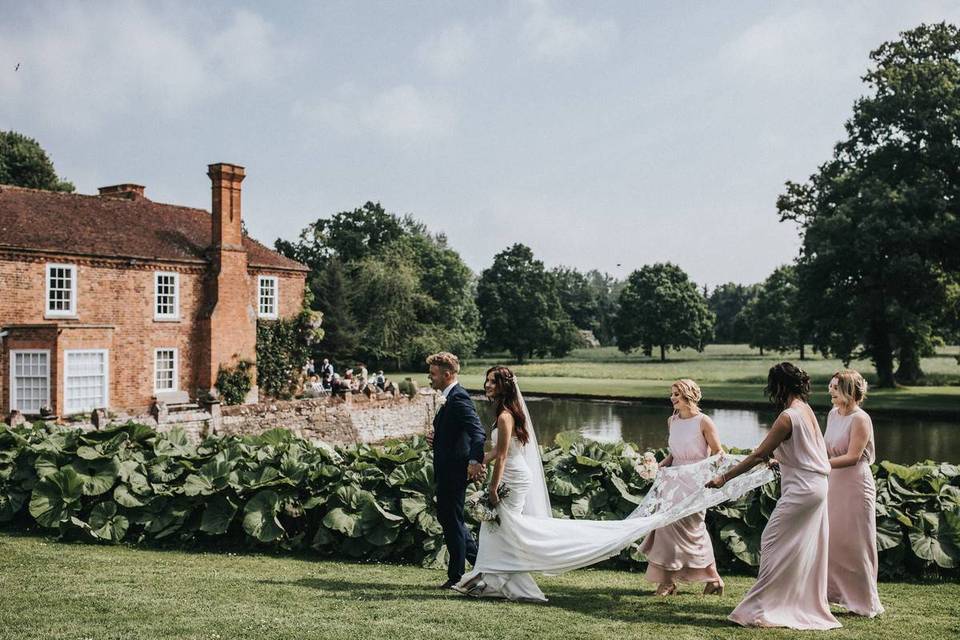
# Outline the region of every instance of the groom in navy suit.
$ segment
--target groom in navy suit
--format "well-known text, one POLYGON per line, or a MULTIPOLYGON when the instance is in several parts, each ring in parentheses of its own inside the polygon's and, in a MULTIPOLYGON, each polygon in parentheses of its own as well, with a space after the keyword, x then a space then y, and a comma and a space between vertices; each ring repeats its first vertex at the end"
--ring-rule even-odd
POLYGON ((441 392, 440 406, 434 418, 432 440, 438 517, 449 554, 448 580, 439 587, 446 590, 458 583, 465 570, 465 560, 475 564, 478 544, 464 522, 465 493, 468 481, 483 478, 485 468, 483 464, 485 433, 472 400, 467 391, 457 382, 461 363, 453 353, 441 352, 427 358, 432 389, 441 392))

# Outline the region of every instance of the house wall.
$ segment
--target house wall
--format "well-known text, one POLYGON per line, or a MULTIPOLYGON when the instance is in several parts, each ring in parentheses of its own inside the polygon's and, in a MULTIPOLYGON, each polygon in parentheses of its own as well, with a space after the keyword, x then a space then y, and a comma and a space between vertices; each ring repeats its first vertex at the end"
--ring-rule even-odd
MULTIPOLYGON (((7 327, 11 334, 0 342, 0 389, 0 413, 5 414, 10 411, 9 368, 9 350, 31 344, 44 344, 51 349, 51 400, 57 413, 63 408, 62 360, 65 349, 109 349, 109 401, 112 408, 135 410, 150 407, 154 393, 154 349, 174 347, 178 350, 178 388, 194 396, 197 388, 209 388, 200 373, 211 354, 210 339, 204 330, 203 320, 209 309, 210 272, 204 264, 144 263, 140 261, 80 258, 63 255, 40 256, 8 253, 0 256, 0 327, 7 327), (45 317, 45 265, 49 262, 72 264, 77 267, 77 315, 71 318, 45 317), (174 320, 155 319, 154 314, 154 275, 156 271, 175 272, 179 275, 179 318, 174 320), (9 329, 13 325, 48 325, 48 329, 17 328, 9 329)), ((301 309, 304 275, 280 277, 280 316, 293 315, 301 309)), ((256 273, 251 272, 248 278, 237 279, 242 283, 221 293, 231 302, 229 306, 255 313, 256 295, 248 283, 257 283, 256 273)), ((220 345, 255 342, 255 316, 252 325, 247 317, 239 330, 233 326, 228 315, 218 341, 220 345)))

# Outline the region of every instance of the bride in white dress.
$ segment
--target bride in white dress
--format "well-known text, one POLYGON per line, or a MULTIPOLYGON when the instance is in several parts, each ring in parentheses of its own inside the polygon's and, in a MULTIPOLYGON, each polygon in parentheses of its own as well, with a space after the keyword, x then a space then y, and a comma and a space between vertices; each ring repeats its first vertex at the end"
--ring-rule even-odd
POLYGON ((497 507, 500 523, 482 522, 476 563, 454 588, 467 595, 544 602, 546 598, 530 574, 535 571, 550 575, 584 567, 611 557, 655 529, 730 499, 734 499, 773 479, 772 471, 762 465, 717 489, 702 489, 705 483, 740 460, 741 456, 713 456, 699 463, 661 469, 644 501, 628 518, 618 521, 575 520, 553 517, 536 435, 514 375, 506 366, 496 366, 488 370, 484 387, 487 396, 496 406, 497 423, 492 436, 493 450, 485 456, 484 463, 496 461, 490 484, 490 501, 495 504, 499 485, 506 485, 510 490, 497 507))

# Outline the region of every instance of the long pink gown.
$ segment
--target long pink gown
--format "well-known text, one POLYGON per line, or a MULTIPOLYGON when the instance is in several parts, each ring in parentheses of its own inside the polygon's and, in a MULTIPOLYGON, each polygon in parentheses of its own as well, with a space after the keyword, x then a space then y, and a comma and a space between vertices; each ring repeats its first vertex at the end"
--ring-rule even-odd
POLYGON ((827 509, 828 481, 830 466, 825 443, 818 424, 805 425, 803 414, 795 408, 787 408, 785 412, 791 420, 792 435, 780 444, 774 454, 781 468, 781 496, 762 534, 760 567, 757 581, 728 618, 741 626, 786 627, 800 630, 837 628, 842 626, 831 613, 827 597, 827 576, 829 533, 827 509))
MULTIPOLYGON (((716 568, 713 546, 704 522, 705 512, 699 512, 654 531, 647 536, 639 549, 648 559, 646 579, 654 583, 665 584, 679 582, 721 582, 716 568)), ((668 446, 673 457, 672 466, 681 466, 701 461, 709 457, 709 447, 702 434, 700 425, 703 414, 697 414, 685 420, 676 416, 670 419, 668 446)))
POLYGON ((875 461, 875 448, 872 422, 866 412, 859 408, 844 417, 834 408, 828 416, 825 440, 830 458, 845 455, 849 451, 851 423, 855 415, 865 416, 869 424, 870 437, 859 461, 851 466, 832 469, 829 479, 829 519, 830 525, 828 579, 827 593, 829 601, 859 615, 873 617, 885 611, 879 600, 877 584, 878 568, 878 555, 876 543, 876 488, 870 466, 875 461))

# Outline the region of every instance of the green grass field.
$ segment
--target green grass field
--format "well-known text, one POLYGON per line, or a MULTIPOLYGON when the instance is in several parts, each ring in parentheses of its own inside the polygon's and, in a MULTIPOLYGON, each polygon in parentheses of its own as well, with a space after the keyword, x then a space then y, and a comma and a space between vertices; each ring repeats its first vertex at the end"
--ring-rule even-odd
MULTIPOLYGON (((807 359, 801 362, 798 353, 760 355, 745 345, 709 345, 702 354, 690 349, 669 353, 666 363, 637 353, 623 354, 613 347, 576 350, 565 358, 537 360, 515 365, 508 356, 478 358, 466 361, 460 380, 470 389, 480 389, 485 369, 495 363, 506 363, 520 376, 524 392, 537 393, 644 399, 668 397, 671 381, 687 376, 698 381, 704 393, 704 402, 766 406, 763 388, 769 366, 779 361, 790 360, 803 367, 811 376, 813 383, 812 401, 818 408, 830 407, 826 387, 832 374, 843 366, 840 361, 808 353, 807 359)), ((960 416, 960 365, 956 360, 960 347, 942 347, 935 356, 923 359, 922 367, 927 375, 925 386, 872 390, 867 403, 868 410, 926 412, 960 416)), ((872 364, 857 360, 850 365, 863 372, 870 381, 875 379, 872 364)), ((392 374, 398 376, 412 375, 420 382, 426 382, 425 372, 392 374)))
MULTIPOLYGON (((585 570, 538 580, 551 602, 543 605, 474 600, 433 588, 446 576, 442 573, 408 566, 356 564, 306 558, 145 550, 135 548, 58 543, 48 539, 0 533, 0 639, 33 640, 67 639, 74 640, 177 638, 187 640, 346 638, 378 639, 593 638, 668 638, 672 640, 715 638, 810 638, 812 632, 739 629, 725 619, 753 581, 748 577, 727 577, 727 593, 720 598, 700 596, 696 587, 687 587, 679 597, 652 598, 650 585, 637 573, 585 570)), ((960 584, 880 583, 880 595, 888 613, 871 621, 848 615, 839 616, 844 628, 829 632, 829 638, 850 638, 946 640, 960 634, 960 584)))

